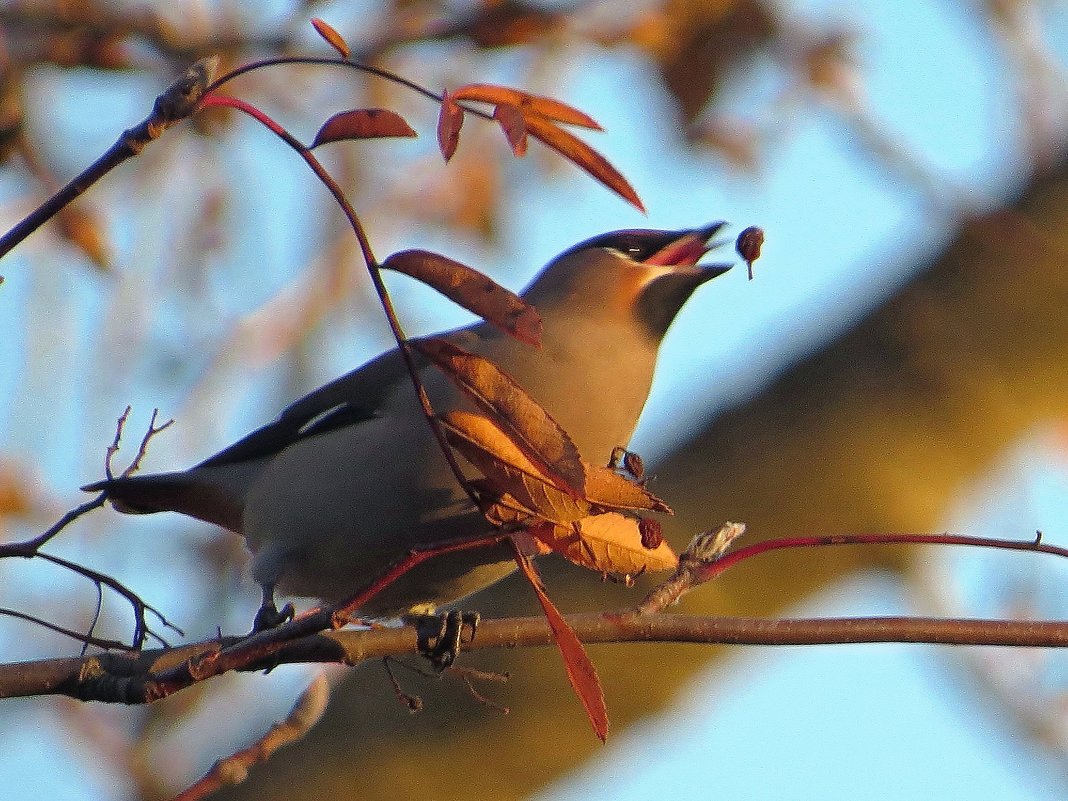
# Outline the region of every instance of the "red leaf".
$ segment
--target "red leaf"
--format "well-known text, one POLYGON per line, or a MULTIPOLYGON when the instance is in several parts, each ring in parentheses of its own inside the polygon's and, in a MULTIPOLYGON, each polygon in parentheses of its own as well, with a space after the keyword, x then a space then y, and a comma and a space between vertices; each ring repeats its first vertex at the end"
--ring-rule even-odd
POLYGON ((582 703, 595 733, 602 742, 606 741, 609 723, 603 691, 595 668, 578 637, 548 597, 530 559, 517 551, 516 561, 521 571, 532 586, 549 624, 554 639, 562 657, 569 681, 582 703))
POLYGON ((333 27, 321 19, 317 18, 312 18, 311 23, 320 36, 338 52, 342 58, 349 58, 351 51, 344 39, 333 27))
POLYGON ((439 254, 423 250, 407 250, 388 256, 382 267, 406 274, 432 287, 454 302, 474 313, 523 342, 536 346, 540 345, 542 326, 541 318, 535 308, 479 271, 439 254))
POLYGON ((458 144, 459 135, 464 117, 464 111, 447 91, 443 91, 442 101, 438 121, 437 132, 439 147, 446 162, 450 160, 455 151, 458 144))
POLYGON ((597 180, 644 213, 645 209, 636 192, 626 179, 598 152, 581 140, 548 120, 537 116, 530 116, 525 118, 528 133, 541 141, 584 170, 597 180))
POLYGON ((515 156, 522 157, 527 152, 527 131, 525 119, 521 111, 513 105, 502 103, 495 107, 493 115, 500 125, 515 156))
POLYGON ((546 119, 596 130, 604 130, 597 122, 583 112, 569 105, 553 99, 506 87, 489 84, 470 84, 457 89, 452 96, 455 101, 466 100, 489 103, 496 105, 506 104, 517 108, 526 117, 537 115, 546 119))
POLYGON ((314 148, 322 144, 338 141, 390 137, 416 137, 416 133, 400 115, 388 109, 370 108, 350 110, 333 115, 318 131, 310 148, 314 148))

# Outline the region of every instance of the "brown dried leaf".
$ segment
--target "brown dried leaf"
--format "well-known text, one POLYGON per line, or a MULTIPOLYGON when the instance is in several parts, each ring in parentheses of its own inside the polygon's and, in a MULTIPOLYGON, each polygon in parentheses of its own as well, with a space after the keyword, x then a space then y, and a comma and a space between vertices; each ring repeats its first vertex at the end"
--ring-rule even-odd
POLYGON ((537 472, 565 492, 579 498, 586 489, 586 468, 575 445, 569 436, 544 409, 508 376, 489 360, 467 352, 442 339, 433 338, 413 342, 414 347, 433 361, 464 392, 492 414, 494 422, 503 429, 512 443, 520 448, 536 467, 537 472))
POLYGON ((636 510, 647 510, 673 515, 671 508, 662 500, 637 483, 606 467, 586 465, 585 497, 593 504, 606 508, 636 510))
POLYGON ((650 571, 663 571, 676 569, 679 560, 667 544, 662 542, 655 548, 643 547, 638 521, 615 512, 608 512, 583 518, 566 526, 550 524, 530 526, 528 530, 531 536, 577 565, 601 572, 632 575, 650 571))
POLYGON ((607 737, 609 723, 603 691, 595 668, 578 637, 547 596, 544 587, 529 558, 517 556, 516 560, 522 573, 531 585, 542 607, 563 660, 570 684, 580 699, 596 735, 603 743, 607 737))
POLYGON ((326 143, 345 140, 356 140, 372 138, 399 137, 416 137, 416 133, 400 115, 388 109, 376 108, 350 110, 338 113, 329 118, 319 130, 310 146, 312 149, 326 143))
POLYGON ((495 486, 502 495, 510 495, 520 508, 529 510, 537 516, 556 523, 569 523, 590 514, 590 504, 583 499, 574 497, 560 490, 526 455, 494 421, 485 416, 461 410, 455 410, 445 414, 441 419, 449 442, 495 486))
POLYGON ((319 18, 312 18, 311 23, 319 35, 344 58, 349 58, 351 52, 349 47, 342 36, 329 24, 319 18))
POLYGON ((514 107, 525 117, 536 115, 546 119, 599 131, 604 129, 586 113, 560 101, 510 88, 491 84, 468 84, 456 90, 452 95, 455 101, 465 100, 499 105, 504 104, 514 107))
POLYGON ((529 116, 525 118, 528 134, 533 136, 571 161, 618 195, 644 213, 645 208, 632 186, 603 156, 583 141, 544 118, 536 116, 529 116))
POLYGON ((437 127, 437 135, 440 150, 446 162, 450 160, 457 148, 460 130, 464 119, 464 110, 447 91, 443 92, 437 127))
POLYGON ((432 287, 454 302, 500 328, 521 341, 537 346, 541 343, 542 321, 535 308, 479 271, 437 253, 414 249, 390 255, 381 266, 410 276, 432 287))
POLYGON ((502 103, 495 107, 493 115, 498 122, 515 156, 520 157, 524 156, 527 150, 527 127, 522 112, 513 105, 502 103))

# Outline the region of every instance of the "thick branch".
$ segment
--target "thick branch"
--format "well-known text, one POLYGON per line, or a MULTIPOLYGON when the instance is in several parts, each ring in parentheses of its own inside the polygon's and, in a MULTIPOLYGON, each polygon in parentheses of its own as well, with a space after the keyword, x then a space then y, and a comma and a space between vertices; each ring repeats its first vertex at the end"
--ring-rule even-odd
MULTIPOLYGON (((816 645, 887 642, 1028 647, 1068 647, 1068 621, 1024 621, 985 619, 950 619, 917 617, 768 619, 661 614, 647 615, 628 613, 586 613, 567 616, 567 621, 586 644, 641 642, 770 645, 816 645)), ((66 658, 0 665, 0 698, 57 694, 87 700, 136 704, 150 702, 155 675, 238 642, 238 638, 226 638, 176 648, 147 650, 139 654, 105 654, 82 658, 66 658)), ((355 665, 370 658, 417 653, 417 635, 414 626, 390 629, 333 631, 301 638, 273 653, 269 665, 255 663, 246 669, 256 670, 280 664, 309 663, 340 663, 355 665)), ((543 617, 484 620, 473 643, 464 643, 465 651, 552 645, 551 631, 543 617)))

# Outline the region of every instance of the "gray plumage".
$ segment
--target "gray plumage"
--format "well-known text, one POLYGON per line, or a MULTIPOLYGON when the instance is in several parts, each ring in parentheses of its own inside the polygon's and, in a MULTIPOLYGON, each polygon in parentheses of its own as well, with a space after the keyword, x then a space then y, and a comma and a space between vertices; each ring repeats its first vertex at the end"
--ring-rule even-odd
MULTIPOLYGON (((457 485, 427 425, 399 353, 395 349, 308 394, 285 409, 279 418, 187 471, 115 479, 91 484, 84 489, 105 491, 117 510, 133 513, 174 511, 214 523, 244 536, 254 555, 252 577, 266 588, 335 601, 352 594, 412 547, 489 531, 489 525, 457 485)), ((484 322, 444 335, 456 345, 490 359, 538 401, 572 437, 586 462, 606 464, 614 447, 627 445, 649 393, 659 344, 678 311, 699 285, 728 269, 723 265, 695 265, 719 224, 689 231, 620 231, 582 242, 552 261, 522 294, 543 319, 542 348, 525 345, 484 322), (665 250, 691 234, 680 256, 665 250)), ((395 583, 360 612, 369 618, 426 610, 459 599, 501 578, 515 568, 507 549, 460 552, 429 561, 395 583)), ((421 376, 437 412, 470 405, 441 373, 421 361, 421 376)))

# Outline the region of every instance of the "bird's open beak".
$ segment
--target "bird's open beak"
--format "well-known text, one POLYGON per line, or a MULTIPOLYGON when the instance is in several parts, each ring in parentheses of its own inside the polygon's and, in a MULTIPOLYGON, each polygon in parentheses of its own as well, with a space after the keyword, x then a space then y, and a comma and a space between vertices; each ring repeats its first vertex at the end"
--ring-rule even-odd
POLYGON ((725 241, 712 241, 712 237, 725 226, 726 222, 716 222, 702 228, 680 231, 678 236, 651 256, 645 259, 642 263, 652 268, 642 283, 646 285, 666 274, 691 274, 695 280, 695 286, 724 273, 730 269, 731 264, 710 264, 702 265, 698 263, 705 254, 722 245, 725 241))

